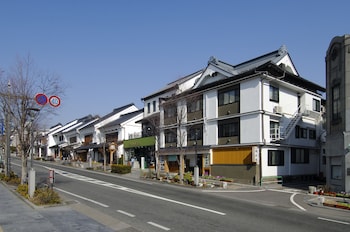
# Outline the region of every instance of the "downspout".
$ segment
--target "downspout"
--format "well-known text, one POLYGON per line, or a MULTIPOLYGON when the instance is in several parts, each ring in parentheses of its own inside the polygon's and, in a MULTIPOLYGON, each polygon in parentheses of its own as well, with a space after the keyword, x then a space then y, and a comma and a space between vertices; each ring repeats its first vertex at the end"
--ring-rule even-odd
POLYGON ((265 136, 264 138, 265 133, 264 118, 265 111, 264 108, 264 85, 263 81, 266 77, 266 73, 263 73, 261 78, 260 79, 261 89, 260 94, 261 92, 260 101, 260 111, 262 112, 261 115, 261 135, 262 141, 264 145, 259 145, 259 179, 260 187, 262 183, 262 166, 263 168, 262 161, 262 148, 266 143, 265 136))

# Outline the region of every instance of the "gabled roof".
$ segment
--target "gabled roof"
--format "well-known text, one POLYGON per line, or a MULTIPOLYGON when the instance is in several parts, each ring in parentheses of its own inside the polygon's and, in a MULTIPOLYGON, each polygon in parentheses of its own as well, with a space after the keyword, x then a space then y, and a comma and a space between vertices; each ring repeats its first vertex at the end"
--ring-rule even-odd
POLYGON ((301 77, 288 72, 282 67, 271 62, 268 62, 255 68, 231 77, 224 79, 219 80, 206 85, 201 86, 195 89, 183 93, 177 96, 179 97, 186 96, 186 95, 212 88, 217 88, 218 86, 225 85, 231 82, 239 82, 243 78, 258 76, 264 73, 276 78, 280 81, 292 84, 299 87, 310 91, 319 94, 320 92, 323 93, 327 90, 323 87, 307 80, 301 77))
POLYGON ((74 125, 73 125, 62 131, 64 133, 66 133, 74 130, 80 127, 84 127, 85 125, 89 125, 89 123, 93 122, 99 119, 99 116, 95 116, 89 115, 87 116, 82 118, 78 120, 78 122, 74 125))
MULTIPOLYGON (((272 63, 277 64, 286 56, 288 57, 291 62, 292 62, 286 46, 284 45, 279 48, 279 49, 269 53, 263 55, 258 57, 239 64, 234 66, 235 69, 240 73, 244 72, 248 70, 253 69, 259 66, 269 62, 272 63)), ((298 72, 296 70, 296 72, 298 76, 298 72)), ((295 69, 294 64, 293 67, 295 69)))
POLYGON ((113 109, 113 111, 104 116, 99 119, 96 123, 98 123, 105 120, 106 119, 116 114, 121 112, 126 109, 132 106, 136 106, 135 105, 134 103, 129 103, 131 104, 128 104, 124 106, 117 108, 113 109))
POLYGON ((139 110, 125 114, 121 115, 118 119, 107 124, 101 127, 102 128, 106 128, 108 127, 120 125, 125 122, 141 114, 143 114, 143 109, 142 109, 140 110, 139 110))
POLYGON ((258 71, 268 71, 269 74, 276 77, 279 77, 279 80, 289 83, 302 88, 306 89, 315 93, 322 92, 322 93, 327 92, 325 88, 319 85, 301 77, 302 76, 295 75, 289 72, 287 72, 281 67, 271 62, 262 65, 255 70, 258 71))
POLYGON ((288 65, 282 65, 285 69, 287 71, 298 74, 296 69, 287 50, 286 46, 281 46, 279 49, 274 51, 255 58, 236 65, 231 65, 217 59, 213 57, 210 57, 206 71, 204 71, 202 76, 199 79, 193 88, 197 88, 202 85, 206 85, 206 84, 218 81, 221 79, 232 78, 230 77, 238 75, 246 72, 249 70, 253 70, 262 65, 268 63, 281 64, 281 62, 286 62, 288 65), (223 75, 213 75, 213 71, 210 72, 209 69, 215 69, 219 73, 223 75))
POLYGON ((173 90, 177 90, 179 85, 185 82, 198 75, 202 72, 203 72, 203 69, 202 69, 184 77, 178 79, 172 82, 167 84, 164 88, 162 88, 159 90, 145 97, 141 98, 142 101, 144 101, 148 99, 153 98, 153 97, 161 95, 167 92, 169 92, 173 90))

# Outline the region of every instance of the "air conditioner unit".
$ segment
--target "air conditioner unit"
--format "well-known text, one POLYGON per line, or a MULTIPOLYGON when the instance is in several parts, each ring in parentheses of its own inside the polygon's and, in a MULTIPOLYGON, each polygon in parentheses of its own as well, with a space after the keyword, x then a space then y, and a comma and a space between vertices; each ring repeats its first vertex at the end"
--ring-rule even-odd
POLYGON ((280 106, 275 106, 273 109, 273 113, 280 114, 282 114, 282 107, 280 106))

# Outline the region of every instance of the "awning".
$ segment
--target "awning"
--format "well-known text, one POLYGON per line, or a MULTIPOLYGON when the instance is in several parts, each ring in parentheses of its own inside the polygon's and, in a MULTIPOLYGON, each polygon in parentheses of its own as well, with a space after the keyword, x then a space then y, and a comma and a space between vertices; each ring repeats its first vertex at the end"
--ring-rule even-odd
POLYGON ((154 146, 155 144, 155 136, 151 136, 147 137, 133 139, 123 141, 124 147, 125 148, 144 147, 150 146, 154 146))

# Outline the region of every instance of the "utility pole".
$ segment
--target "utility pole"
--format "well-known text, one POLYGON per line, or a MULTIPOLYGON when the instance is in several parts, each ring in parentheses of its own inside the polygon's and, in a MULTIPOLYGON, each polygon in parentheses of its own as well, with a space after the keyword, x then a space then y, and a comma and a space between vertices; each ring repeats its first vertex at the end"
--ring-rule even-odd
POLYGON ((30 143, 29 149, 30 161, 30 169, 28 172, 28 193, 31 199, 34 195, 35 189, 35 177, 36 173, 33 166, 33 159, 34 151, 33 153, 34 145, 34 135, 33 131, 34 129, 33 124, 36 117, 40 110, 36 108, 27 108, 26 111, 27 111, 26 114, 27 114, 31 117, 30 120, 30 125, 28 133, 29 133, 30 143))
POLYGON ((11 85, 10 80, 8 83, 7 98, 5 110, 5 123, 6 141, 5 140, 6 144, 5 150, 6 152, 6 156, 5 175, 8 176, 9 176, 11 171, 11 165, 10 146, 10 131, 11 133, 10 124, 10 91, 11 85))

